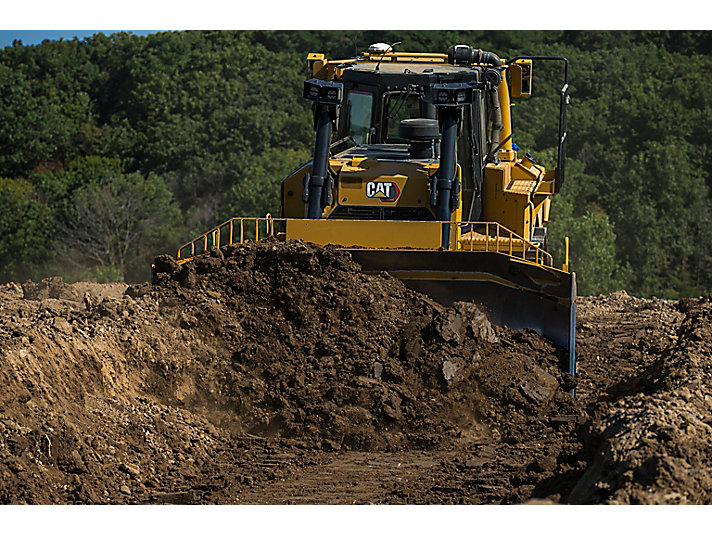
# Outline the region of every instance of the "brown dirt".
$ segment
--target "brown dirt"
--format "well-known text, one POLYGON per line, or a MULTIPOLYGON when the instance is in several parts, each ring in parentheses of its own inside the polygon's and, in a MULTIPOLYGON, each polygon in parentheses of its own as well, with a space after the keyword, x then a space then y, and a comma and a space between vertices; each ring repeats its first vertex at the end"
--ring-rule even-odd
POLYGON ((463 302, 445 309, 387 275, 365 276, 346 252, 296 242, 281 244, 268 241, 224 248, 205 258, 179 267, 170 257, 157 257, 155 285, 65 284, 60 278, 0 287, 0 503, 480 503, 560 502, 565 503, 711 502, 712 476, 707 453, 712 435, 712 398, 707 391, 712 364, 712 305, 708 300, 675 302, 637 299, 622 293, 579 300, 577 398, 567 394, 575 381, 560 371, 563 352, 533 331, 516 332, 492 326, 475 306, 463 302))

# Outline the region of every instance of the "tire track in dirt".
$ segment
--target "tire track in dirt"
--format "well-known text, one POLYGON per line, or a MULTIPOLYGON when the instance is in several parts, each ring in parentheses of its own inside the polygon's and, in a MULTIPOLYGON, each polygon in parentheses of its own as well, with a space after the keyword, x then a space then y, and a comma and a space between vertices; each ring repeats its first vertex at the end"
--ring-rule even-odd
POLYGON ((240 504, 380 504, 388 501, 392 486, 430 477, 434 469, 438 467, 442 458, 453 456, 442 453, 421 452, 387 453, 365 453, 350 451, 334 455, 328 464, 306 467, 287 479, 279 480, 245 491, 239 498, 240 504))

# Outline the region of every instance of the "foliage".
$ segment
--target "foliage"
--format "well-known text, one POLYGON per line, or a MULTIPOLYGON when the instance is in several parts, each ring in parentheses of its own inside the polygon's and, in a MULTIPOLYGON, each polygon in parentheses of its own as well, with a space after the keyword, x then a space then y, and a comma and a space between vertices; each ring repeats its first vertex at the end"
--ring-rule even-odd
POLYGON ((556 264, 561 266, 565 261, 564 237, 570 238, 569 262, 570 270, 576 271, 578 294, 585 295, 613 292, 627 287, 630 276, 629 268, 620 264, 616 256, 616 236, 606 214, 587 211, 579 216, 572 215, 573 207, 566 197, 555 197, 552 202, 552 211, 555 215, 548 227, 550 248, 556 264))
MULTIPOLYGON (((564 235, 571 237, 571 265, 577 270, 580 292, 595 293, 623 288, 640 296, 695 296, 712 291, 712 174, 707 163, 712 155, 712 88, 707 79, 712 63, 711 31, 421 31, 407 30, 319 31, 165 32, 143 37, 122 33, 29 46, 18 44, 0 51, 0 169, 3 209, 0 213, 0 276, 4 280, 52 272, 108 280, 119 276, 134 280, 146 277, 151 254, 167 250, 229 216, 277 213, 280 178, 310 158, 313 137, 310 108, 301 96, 306 52, 324 52, 331 58, 352 56, 375 41, 401 42, 397 50, 444 51, 451 44, 468 43, 508 58, 518 54, 563 55, 569 58, 570 105, 567 180, 561 195, 553 200, 548 241, 559 260, 564 235), (124 254, 117 235, 109 245, 105 238, 117 229, 97 219, 100 207, 126 225, 128 195, 137 207, 131 243, 124 254), (91 253, 67 238, 66 229, 80 226, 79 217, 91 222, 105 239, 102 252, 91 253)), ((551 168, 554 163, 561 65, 536 63, 533 97, 517 100, 513 119, 516 143, 551 168)))
POLYGON ((281 181, 295 169, 295 162, 307 162, 311 156, 310 151, 303 149, 268 149, 261 157, 257 158, 248 166, 244 169, 244 174, 240 177, 238 182, 229 189, 225 196, 225 204, 227 208, 224 213, 224 217, 229 218, 237 212, 246 216, 261 217, 270 212, 272 216, 279 216, 280 211, 279 200, 281 181))
POLYGON ((33 186, 25 180, 0 178, 0 197, 4 206, 0 212, 0 277, 5 280, 37 275, 39 271, 37 266, 47 259, 45 245, 50 236, 50 220, 47 206, 37 200, 33 186))
POLYGON ((110 265, 104 266, 98 265, 88 269, 80 274, 81 280, 89 282, 100 283, 122 283, 126 281, 124 276, 117 267, 110 265))
POLYGON ((175 240, 175 223, 180 215, 170 192, 161 178, 152 174, 145 177, 139 172, 124 174, 117 161, 94 157, 76 162, 71 167, 75 177, 84 177, 73 182, 79 184, 68 196, 56 217, 57 229, 57 238, 64 256, 79 265, 90 266, 90 271, 94 276, 116 278, 116 272, 123 280, 132 267, 140 271, 142 264, 149 265, 152 252, 175 240))

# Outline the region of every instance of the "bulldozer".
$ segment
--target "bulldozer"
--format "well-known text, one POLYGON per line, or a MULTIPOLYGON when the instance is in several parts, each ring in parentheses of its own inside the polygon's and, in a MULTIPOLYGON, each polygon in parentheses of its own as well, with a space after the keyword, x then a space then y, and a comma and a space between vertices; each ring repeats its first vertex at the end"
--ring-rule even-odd
POLYGON ((297 239, 347 249, 366 273, 386 271, 409 287, 447 305, 463 300, 477 303, 492 323, 516 329, 531 328, 567 350, 566 370, 575 374, 575 314, 576 278, 568 264, 568 241, 566 237, 564 264, 558 269, 546 247, 551 198, 564 185, 567 131, 566 112, 569 101, 568 62, 564 57, 520 56, 505 60, 494 53, 464 45, 450 46, 446 53, 397 52, 387 43, 376 43, 353 59, 330 60, 320 53, 308 53, 303 97, 312 104, 315 136, 312 160, 300 166, 281 182, 281 216, 258 218, 234 217, 179 248, 177 259, 181 263, 219 246, 269 235, 285 240, 297 239), (548 171, 529 154, 519 156, 512 129, 512 99, 532 95, 533 66, 543 60, 563 63, 563 83, 560 95, 556 168, 548 171))

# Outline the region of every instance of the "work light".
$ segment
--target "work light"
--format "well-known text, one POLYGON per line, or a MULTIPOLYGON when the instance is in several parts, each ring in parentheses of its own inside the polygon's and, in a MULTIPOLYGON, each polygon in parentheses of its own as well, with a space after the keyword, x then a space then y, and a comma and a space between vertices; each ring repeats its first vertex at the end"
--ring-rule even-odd
POLYGON ((432 94, 431 98, 433 103, 437 106, 460 106, 472 103, 473 99, 473 91, 470 85, 463 83, 451 83, 449 84, 434 84, 432 87, 432 94))
POLYGON ((320 104, 340 105, 343 93, 343 84, 336 82, 329 82, 317 79, 311 79, 304 82, 304 98, 320 104))

